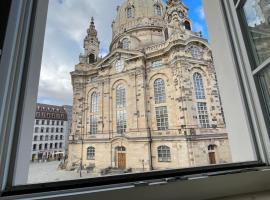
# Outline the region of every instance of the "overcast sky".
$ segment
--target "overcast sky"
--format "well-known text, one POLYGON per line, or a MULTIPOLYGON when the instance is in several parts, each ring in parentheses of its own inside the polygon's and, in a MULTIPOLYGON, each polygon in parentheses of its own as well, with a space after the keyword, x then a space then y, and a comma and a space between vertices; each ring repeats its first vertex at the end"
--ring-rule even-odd
MULTIPOLYGON (((104 57, 108 52, 108 48, 111 40, 111 23, 116 13, 116 7, 124 2, 124 0, 50 0, 46 29, 42 63, 41 74, 39 86, 38 102, 42 103, 60 105, 72 105, 72 89, 70 76, 70 72, 74 70, 74 66, 79 62, 79 54, 83 52, 83 40, 86 35, 86 31, 89 26, 91 16, 95 17, 96 28, 98 32, 98 36, 101 43, 101 53, 104 57)), ((184 2, 190 9, 189 15, 193 22, 193 31, 203 31, 204 37, 208 37, 201 0, 184 0, 184 2)))

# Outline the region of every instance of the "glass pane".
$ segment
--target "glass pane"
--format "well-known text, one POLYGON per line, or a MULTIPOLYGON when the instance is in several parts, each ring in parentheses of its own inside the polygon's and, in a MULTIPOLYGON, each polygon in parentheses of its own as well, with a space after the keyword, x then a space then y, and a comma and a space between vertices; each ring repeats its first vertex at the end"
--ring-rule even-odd
POLYGON ((270 68, 268 65, 268 67, 261 72, 260 72, 258 76, 261 89, 261 91, 265 105, 266 110, 265 110, 268 115, 268 116, 270 120, 270 68))
POLYGON ((244 156, 238 151, 232 155, 229 140, 229 134, 234 135, 238 132, 227 128, 223 112, 223 106, 213 61, 213 57, 201 0, 192 1, 188 0, 179 1, 127 0, 50 0, 37 103, 33 130, 32 139, 29 143, 29 155, 26 155, 30 162, 28 183, 39 183, 106 176, 119 174, 145 172, 156 170, 177 169, 228 163, 243 161, 250 161, 257 156, 244 156), (158 4, 163 15, 156 15, 154 7, 158 4), (121 43, 128 38, 128 48, 121 43), (236 154, 241 156, 233 158, 236 154), (129 5, 131 10, 126 9, 129 5))
POLYGON ((255 58, 256 64, 259 65, 265 61, 266 59, 270 57, 270 1, 268 0, 247 0, 244 6, 244 14, 246 22, 249 39, 253 50, 253 54, 255 58))

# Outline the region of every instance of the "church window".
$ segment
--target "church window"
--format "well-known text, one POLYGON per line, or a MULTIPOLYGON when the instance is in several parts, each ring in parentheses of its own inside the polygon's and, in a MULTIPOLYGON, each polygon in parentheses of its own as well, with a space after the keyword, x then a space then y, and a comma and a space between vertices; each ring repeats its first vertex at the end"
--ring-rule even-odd
POLYGON ((193 76, 193 78, 195 90, 196 99, 205 99, 205 95, 203 82, 202 75, 199 73, 195 73, 193 76))
POLYGON ((94 54, 90 54, 89 57, 89 64, 96 62, 95 61, 95 55, 94 54))
POLYGON ((119 108, 124 108, 126 105, 126 93, 125 89, 123 85, 119 85, 116 90, 116 107, 119 108))
POLYGON ((87 160, 94 160, 95 158, 95 148, 93 147, 88 147, 87 150, 87 160))
POLYGON ((209 121, 208 113, 207 108, 207 104, 204 102, 197 102, 197 111, 199 123, 201 128, 210 128, 209 121))
POLYGON ((163 15, 162 14, 162 10, 160 5, 155 5, 155 14, 159 16, 163 15))
POLYGON ((126 111, 125 106, 126 108, 126 93, 125 89, 123 85, 119 85, 116 90, 116 119, 117 133, 120 134, 124 134, 126 131, 127 126, 126 111))
POLYGON ((117 113, 117 132, 118 134, 122 134, 126 133, 127 124, 126 119, 126 111, 124 110, 118 110, 117 113))
POLYGON ((127 10, 127 18, 133 18, 134 16, 134 12, 133 14, 134 9, 132 7, 128 7, 127 10))
POLYGON ((122 40, 122 48, 125 49, 129 49, 129 40, 126 38, 122 40))
POLYGON ((163 145, 164 146, 159 146, 158 149, 158 161, 161 162, 170 162, 171 160, 171 158, 170 147, 163 145))
POLYGON ((154 85, 154 90, 155 102, 156 104, 165 103, 166 101, 165 85, 164 80, 160 79, 156 79, 158 80, 155 80, 154 85))
POLYGON ((97 117, 95 115, 91 115, 90 118, 90 135, 94 135, 97 134, 97 117))
POLYGON ((157 68, 162 66, 162 61, 161 60, 157 60, 157 61, 152 62, 152 66, 153 68, 157 68))
POLYGON ((98 112, 98 97, 96 92, 93 92, 91 96, 91 112, 94 113, 98 112))
POLYGON ((156 107, 156 115, 157 129, 160 130, 168 130, 168 116, 167 107, 165 106, 161 106, 163 107, 156 107))
POLYGON ((200 59, 201 57, 201 53, 199 48, 195 46, 192 46, 191 49, 191 53, 192 57, 196 59, 200 59))
POLYGON ((190 30, 191 30, 191 26, 189 21, 185 21, 184 23, 185 29, 190 30))

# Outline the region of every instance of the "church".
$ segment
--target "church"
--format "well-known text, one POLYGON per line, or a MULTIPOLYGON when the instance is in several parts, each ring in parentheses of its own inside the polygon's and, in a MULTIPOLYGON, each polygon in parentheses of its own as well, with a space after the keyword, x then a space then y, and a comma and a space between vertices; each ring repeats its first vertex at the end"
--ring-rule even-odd
POLYGON ((188 7, 180 0, 170 0, 165 3, 161 0, 127 0, 122 5, 117 7, 117 15, 112 23, 112 38, 108 55, 103 58, 99 57, 100 51, 100 44, 93 17, 87 31, 87 35, 84 40, 84 51, 79 58, 79 63, 71 73, 73 89, 73 113, 72 130, 69 137, 68 162, 70 166, 81 165, 86 168, 91 168, 97 172, 110 168, 135 172, 192 167, 228 163, 232 162, 225 120, 211 51, 208 41, 202 37, 201 33, 192 31, 192 22, 188 15, 188 7))

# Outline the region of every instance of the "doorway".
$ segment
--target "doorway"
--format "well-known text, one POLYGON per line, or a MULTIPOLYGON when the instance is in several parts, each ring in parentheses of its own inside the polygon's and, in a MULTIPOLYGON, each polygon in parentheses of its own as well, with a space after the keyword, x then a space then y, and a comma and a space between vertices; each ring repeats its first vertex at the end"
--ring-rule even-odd
POLYGON ((126 169, 126 148, 122 146, 119 146, 115 148, 116 152, 117 166, 118 169, 126 169))

